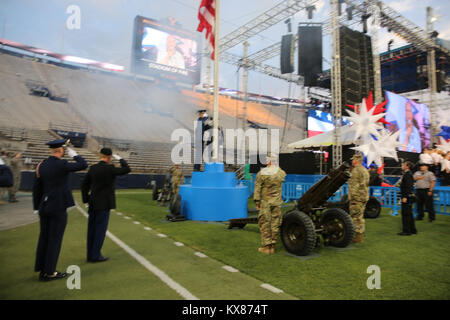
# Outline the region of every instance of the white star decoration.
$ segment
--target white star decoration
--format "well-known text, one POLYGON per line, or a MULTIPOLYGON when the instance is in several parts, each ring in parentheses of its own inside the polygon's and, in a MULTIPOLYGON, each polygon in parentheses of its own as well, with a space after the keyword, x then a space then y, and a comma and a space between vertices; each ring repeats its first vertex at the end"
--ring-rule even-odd
POLYGON ((441 144, 437 145, 438 149, 442 150, 445 154, 446 153, 450 152, 450 140, 448 143, 443 137, 439 137, 440 139, 441 144))
POLYGON ((400 132, 391 133, 384 129, 377 121, 384 117, 385 113, 381 113, 374 115, 375 108, 374 107, 367 111, 365 98, 360 109, 360 114, 351 111, 347 111, 351 117, 347 118, 354 123, 351 128, 355 133, 355 143, 360 138, 360 144, 352 149, 359 151, 367 158, 367 165, 369 165, 373 162, 380 167, 383 163, 383 157, 392 158, 398 161, 398 158, 396 148, 404 145, 398 141, 398 139, 400 132))
POLYGON ((398 131, 392 134, 383 129, 384 130, 379 131, 380 138, 378 140, 372 139, 367 143, 351 148, 358 151, 364 154, 367 158, 367 165, 369 165, 373 162, 380 167, 383 162, 382 158, 385 157, 390 158, 394 158, 397 162, 398 160, 396 149, 398 147, 403 146, 403 144, 397 141, 400 132, 398 131))
POLYGON ((364 154, 367 158, 367 165, 370 165, 374 161, 376 165, 380 167, 382 164, 382 160, 380 146, 379 141, 373 140, 368 143, 355 147, 351 148, 358 151, 359 151, 364 154))
POLYGON ((381 148, 382 152, 381 156, 386 157, 392 158, 398 161, 398 159, 396 149, 399 147, 401 147, 405 145, 403 144, 398 141, 398 136, 399 138, 400 131, 398 131, 394 133, 390 133, 386 130, 382 130, 381 132, 380 130, 381 137, 379 141, 380 147, 381 148))
POLYGON ((366 103, 364 99, 360 108, 360 114, 347 110, 347 112, 350 116, 347 119, 353 123, 352 129, 355 133, 355 143, 360 137, 365 142, 369 141, 372 135, 376 137, 377 139, 380 138, 379 130, 381 130, 384 128, 376 122, 384 117, 386 113, 381 113, 373 115, 375 108, 373 108, 368 111, 366 107, 366 103))

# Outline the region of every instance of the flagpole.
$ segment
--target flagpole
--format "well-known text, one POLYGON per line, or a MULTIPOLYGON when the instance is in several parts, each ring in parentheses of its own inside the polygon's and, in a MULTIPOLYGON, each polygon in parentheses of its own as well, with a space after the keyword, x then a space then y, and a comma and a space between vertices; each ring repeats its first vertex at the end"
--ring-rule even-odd
POLYGON ((218 110, 218 93, 219 85, 218 87, 219 61, 219 16, 220 0, 215 0, 215 12, 214 35, 214 100, 213 123, 213 153, 212 158, 215 163, 218 159, 218 126, 219 118, 218 120, 219 115, 218 110))

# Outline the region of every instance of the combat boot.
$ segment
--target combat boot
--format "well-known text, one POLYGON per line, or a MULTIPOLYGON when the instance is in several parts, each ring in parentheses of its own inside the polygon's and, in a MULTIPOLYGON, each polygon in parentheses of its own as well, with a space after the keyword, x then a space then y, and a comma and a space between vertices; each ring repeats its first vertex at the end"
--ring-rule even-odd
POLYGON ((353 240, 351 241, 354 243, 361 243, 365 242, 363 240, 363 234, 361 233, 356 233, 356 234, 353 240))
POLYGON ((270 254, 274 254, 275 252, 275 244, 272 244, 270 247, 270 254))
POLYGON ((269 255, 271 254, 271 245, 268 245, 261 248, 258 248, 258 251, 261 253, 269 255))

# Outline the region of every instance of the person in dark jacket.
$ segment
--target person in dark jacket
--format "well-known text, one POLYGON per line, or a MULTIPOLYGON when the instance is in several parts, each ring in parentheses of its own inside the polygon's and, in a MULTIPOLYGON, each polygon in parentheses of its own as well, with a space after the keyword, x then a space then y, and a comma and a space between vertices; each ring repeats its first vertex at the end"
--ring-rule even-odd
POLYGON ((401 179, 400 187, 401 197, 401 204, 402 226, 402 232, 398 233, 398 235, 405 236, 418 233, 415 227, 415 223, 412 212, 412 205, 414 202, 414 182, 413 175, 411 171, 413 164, 408 161, 402 163, 402 169, 404 173, 401 179))
POLYGON ((33 204, 35 213, 39 213, 40 219, 40 232, 36 256, 35 271, 40 272, 39 279, 45 281, 64 278, 67 274, 56 271, 56 267, 61 247, 62 240, 67 222, 67 208, 75 206, 69 182, 69 173, 86 169, 88 166, 87 162, 73 150, 67 146, 68 155, 76 161, 75 163, 62 159, 65 152, 64 146, 67 140, 65 139, 51 141, 47 143, 51 151, 51 156, 47 159, 39 163, 36 169, 36 175, 33 190, 33 204))
POLYGON ((110 210, 116 208, 115 193, 115 176, 127 174, 131 171, 126 161, 117 155, 112 155, 111 149, 107 148, 102 148, 100 152, 100 162, 90 167, 81 187, 83 203, 88 204, 89 208, 88 213, 89 213, 87 237, 87 258, 88 262, 102 262, 109 259, 102 256, 101 251, 108 226, 110 210), (111 156, 120 161, 121 167, 115 167, 111 162, 111 156))
POLYGON ((378 168, 374 166, 373 166, 369 168, 369 186, 381 186, 382 182, 382 180, 378 172, 378 168))

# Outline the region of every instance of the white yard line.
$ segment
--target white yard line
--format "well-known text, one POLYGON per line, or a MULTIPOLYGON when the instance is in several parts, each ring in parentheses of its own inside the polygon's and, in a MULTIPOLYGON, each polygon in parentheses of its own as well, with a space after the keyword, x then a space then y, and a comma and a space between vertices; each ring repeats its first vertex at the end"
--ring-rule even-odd
MULTIPOLYGON (((178 283, 172 279, 164 272, 155 266, 149 261, 134 250, 110 232, 107 231, 106 235, 115 243, 125 251, 136 260, 143 266, 152 273, 159 278, 167 285, 178 293, 182 297, 187 300, 200 300, 192 294, 186 289, 178 283)), ((77 205, 78 210, 86 217, 88 217, 88 215, 81 207, 77 205)))
POLYGON ((222 268, 229 272, 235 273, 240 271, 230 266, 222 266, 222 268))
POLYGON ((265 283, 260 285, 262 286, 261 287, 266 289, 274 293, 283 293, 283 290, 281 290, 269 284, 265 283))
POLYGON ((199 257, 201 258, 205 258, 208 257, 204 254, 200 252, 195 252, 194 254, 199 257))

